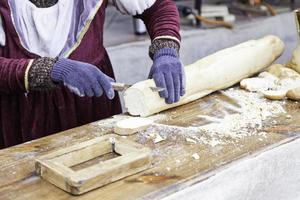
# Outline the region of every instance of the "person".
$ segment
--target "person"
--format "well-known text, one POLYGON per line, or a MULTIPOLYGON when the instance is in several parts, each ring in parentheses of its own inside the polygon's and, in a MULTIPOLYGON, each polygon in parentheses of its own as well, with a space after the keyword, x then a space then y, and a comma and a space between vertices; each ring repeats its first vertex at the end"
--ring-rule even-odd
MULTIPOLYGON (((118 95, 114 91, 111 83, 114 81, 114 75, 108 55, 103 45, 103 33, 105 10, 108 4, 108 0, 0 0, 0 116, 0 148, 4 148, 82 125, 121 113, 121 108, 118 95)), ((150 72, 149 77, 154 79, 157 86, 166 89, 159 94, 169 104, 177 102, 185 94, 184 71, 179 58, 180 38, 179 16, 175 3, 171 0, 112 0, 112 3, 121 13, 131 15, 144 21, 152 42, 148 52, 153 61, 153 65, 150 72)))

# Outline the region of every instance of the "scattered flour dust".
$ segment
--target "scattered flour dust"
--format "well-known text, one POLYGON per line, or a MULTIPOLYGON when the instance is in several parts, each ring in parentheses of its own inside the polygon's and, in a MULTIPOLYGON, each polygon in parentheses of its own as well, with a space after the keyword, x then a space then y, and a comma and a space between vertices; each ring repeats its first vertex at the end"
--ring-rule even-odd
MULTIPOLYGON (((234 114, 226 114, 224 118, 218 118, 207 116, 207 119, 212 118, 211 123, 204 125, 194 125, 190 127, 183 127, 168 125, 155 124, 140 134, 140 141, 149 139, 153 133, 159 134, 161 137, 166 138, 173 139, 178 141, 178 136, 183 141, 191 144, 196 143, 202 143, 207 144, 213 147, 223 143, 225 141, 221 138, 228 137, 237 139, 253 135, 257 135, 265 139, 267 133, 263 131, 263 122, 271 117, 286 113, 285 109, 282 106, 286 103, 283 101, 272 101, 265 99, 260 93, 252 93, 235 88, 232 88, 221 92, 225 95, 233 99, 236 99, 240 106, 239 108, 234 108, 237 112, 234 114)), ((158 119, 163 119, 163 116, 159 115, 158 119)), ((203 114, 199 117, 203 118, 203 114)))
POLYGON ((241 137, 248 136, 253 134, 257 134, 262 129, 263 123, 267 118, 281 114, 286 113, 283 107, 284 101, 271 101, 267 100, 261 95, 257 93, 249 93, 249 92, 237 89, 230 89, 223 92, 222 93, 234 99, 238 100, 241 107, 236 114, 231 114, 227 115, 222 119, 220 119, 216 122, 201 126, 195 128, 197 129, 212 134, 222 135, 241 138, 241 137))

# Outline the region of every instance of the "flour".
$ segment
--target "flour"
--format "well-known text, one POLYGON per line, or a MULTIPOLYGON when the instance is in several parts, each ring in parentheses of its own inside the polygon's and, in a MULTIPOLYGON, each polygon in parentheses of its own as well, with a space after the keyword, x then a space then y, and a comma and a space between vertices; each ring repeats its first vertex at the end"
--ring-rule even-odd
POLYGON ((197 131, 203 131, 212 134, 222 135, 226 136, 230 136, 235 138, 239 138, 256 134, 262 129, 263 121, 270 117, 285 113, 283 106, 284 102, 274 101, 269 101, 263 98, 260 94, 254 93, 250 93, 242 90, 236 89, 231 89, 221 92, 225 95, 237 100, 241 107, 236 114, 231 114, 227 115, 222 119, 204 126, 196 127, 197 131))
MULTIPOLYGON (((181 127, 172 125, 154 124, 144 132, 140 133, 139 138, 141 142, 145 142, 145 140, 149 139, 154 132, 159 133, 164 138, 168 138, 169 140, 180 141, 189 144, 193 144, 202 143, 214 147, 224 143, 228 137, 236 139, 247 137, 255 135, 262 139, 266 138, 267 133, 263 131, 264 120, 265 121, 272 117, 287 113, 283 107, 285 103, 284 101, 271 101, 264 98, 261 94, 255 93, 250 93, 246 91, 235 88, 232 88, 221 92, 222 94, 231 98, 237 101, 240 107, 232 107, 237 113, 226 113, 225 117, 219 118, 212 116, 198 115, 199 118, 211 119, 211 123, 204 125, 193 124, 193 126, 187 127, 181 127)), ((162 121, 167 121, 165 116, 162 121)), ((273 119, 271 123, 277 123, 273 119)))

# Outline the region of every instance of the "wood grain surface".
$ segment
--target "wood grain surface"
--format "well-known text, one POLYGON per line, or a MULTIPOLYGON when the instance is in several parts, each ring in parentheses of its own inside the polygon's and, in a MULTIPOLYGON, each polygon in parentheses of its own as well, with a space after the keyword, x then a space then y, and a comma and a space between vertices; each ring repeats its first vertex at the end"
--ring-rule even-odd
MULTIPOLYGON (((238 112, 231 107, 239 108, 239 102, 221 93, 216 93, 195 102, 161 113, 161 117, 157 116, 156 126, 170 126, 169 135, 163 141, 156 143, 150 138, 146 137, 141 133, 127 137, 129 139, 150 148, 153 154, 153 161, 150 169, 79 196, 73 196, 56 187, 39 177, 35 172, 34 161, 36 157, 100 136, 113 133, 113 124, 127 116, 123 115, 93 123, 57 134, 0 151, 0 200, 70 200, 75 199, 84 200, 105 199, 109 200, 116 199, 158 199, 208 178, 218 169, 243 157, 251 155, 268 148, 273 148, 284 142, 289 142, 299 136, 300 126, 300 103, 287 101, 284 105, 287 113, 264 121, 263 131, 268 132, 264 138, 254 134, 241 138, 221 137, 221 144, 213 146, 202 142, 191 142, 186 140, 186 136, 176 131, 191 126, 210 123, 198 117, 199 115, 222 116, 224 111, 231 113, 238 112), (199 154, 199 159, 192 158, 195 153, 199 154)), ((206 133, 198 133, 204 135, 206 133)))

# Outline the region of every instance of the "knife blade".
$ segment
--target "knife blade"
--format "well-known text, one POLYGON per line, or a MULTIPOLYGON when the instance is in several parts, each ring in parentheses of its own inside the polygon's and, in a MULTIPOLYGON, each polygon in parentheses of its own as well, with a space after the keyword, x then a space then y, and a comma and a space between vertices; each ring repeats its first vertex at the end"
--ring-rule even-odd
MULTIPOLYGON (((112 83, 113 88, 116 92, 117 91, 121 92, 131 87, 133 85, 123 83, 113 82, 112 83)), ((154 92, 160 92, 165 90, 164 88, 156 87, 150 87, 150 89, 154 92)))

